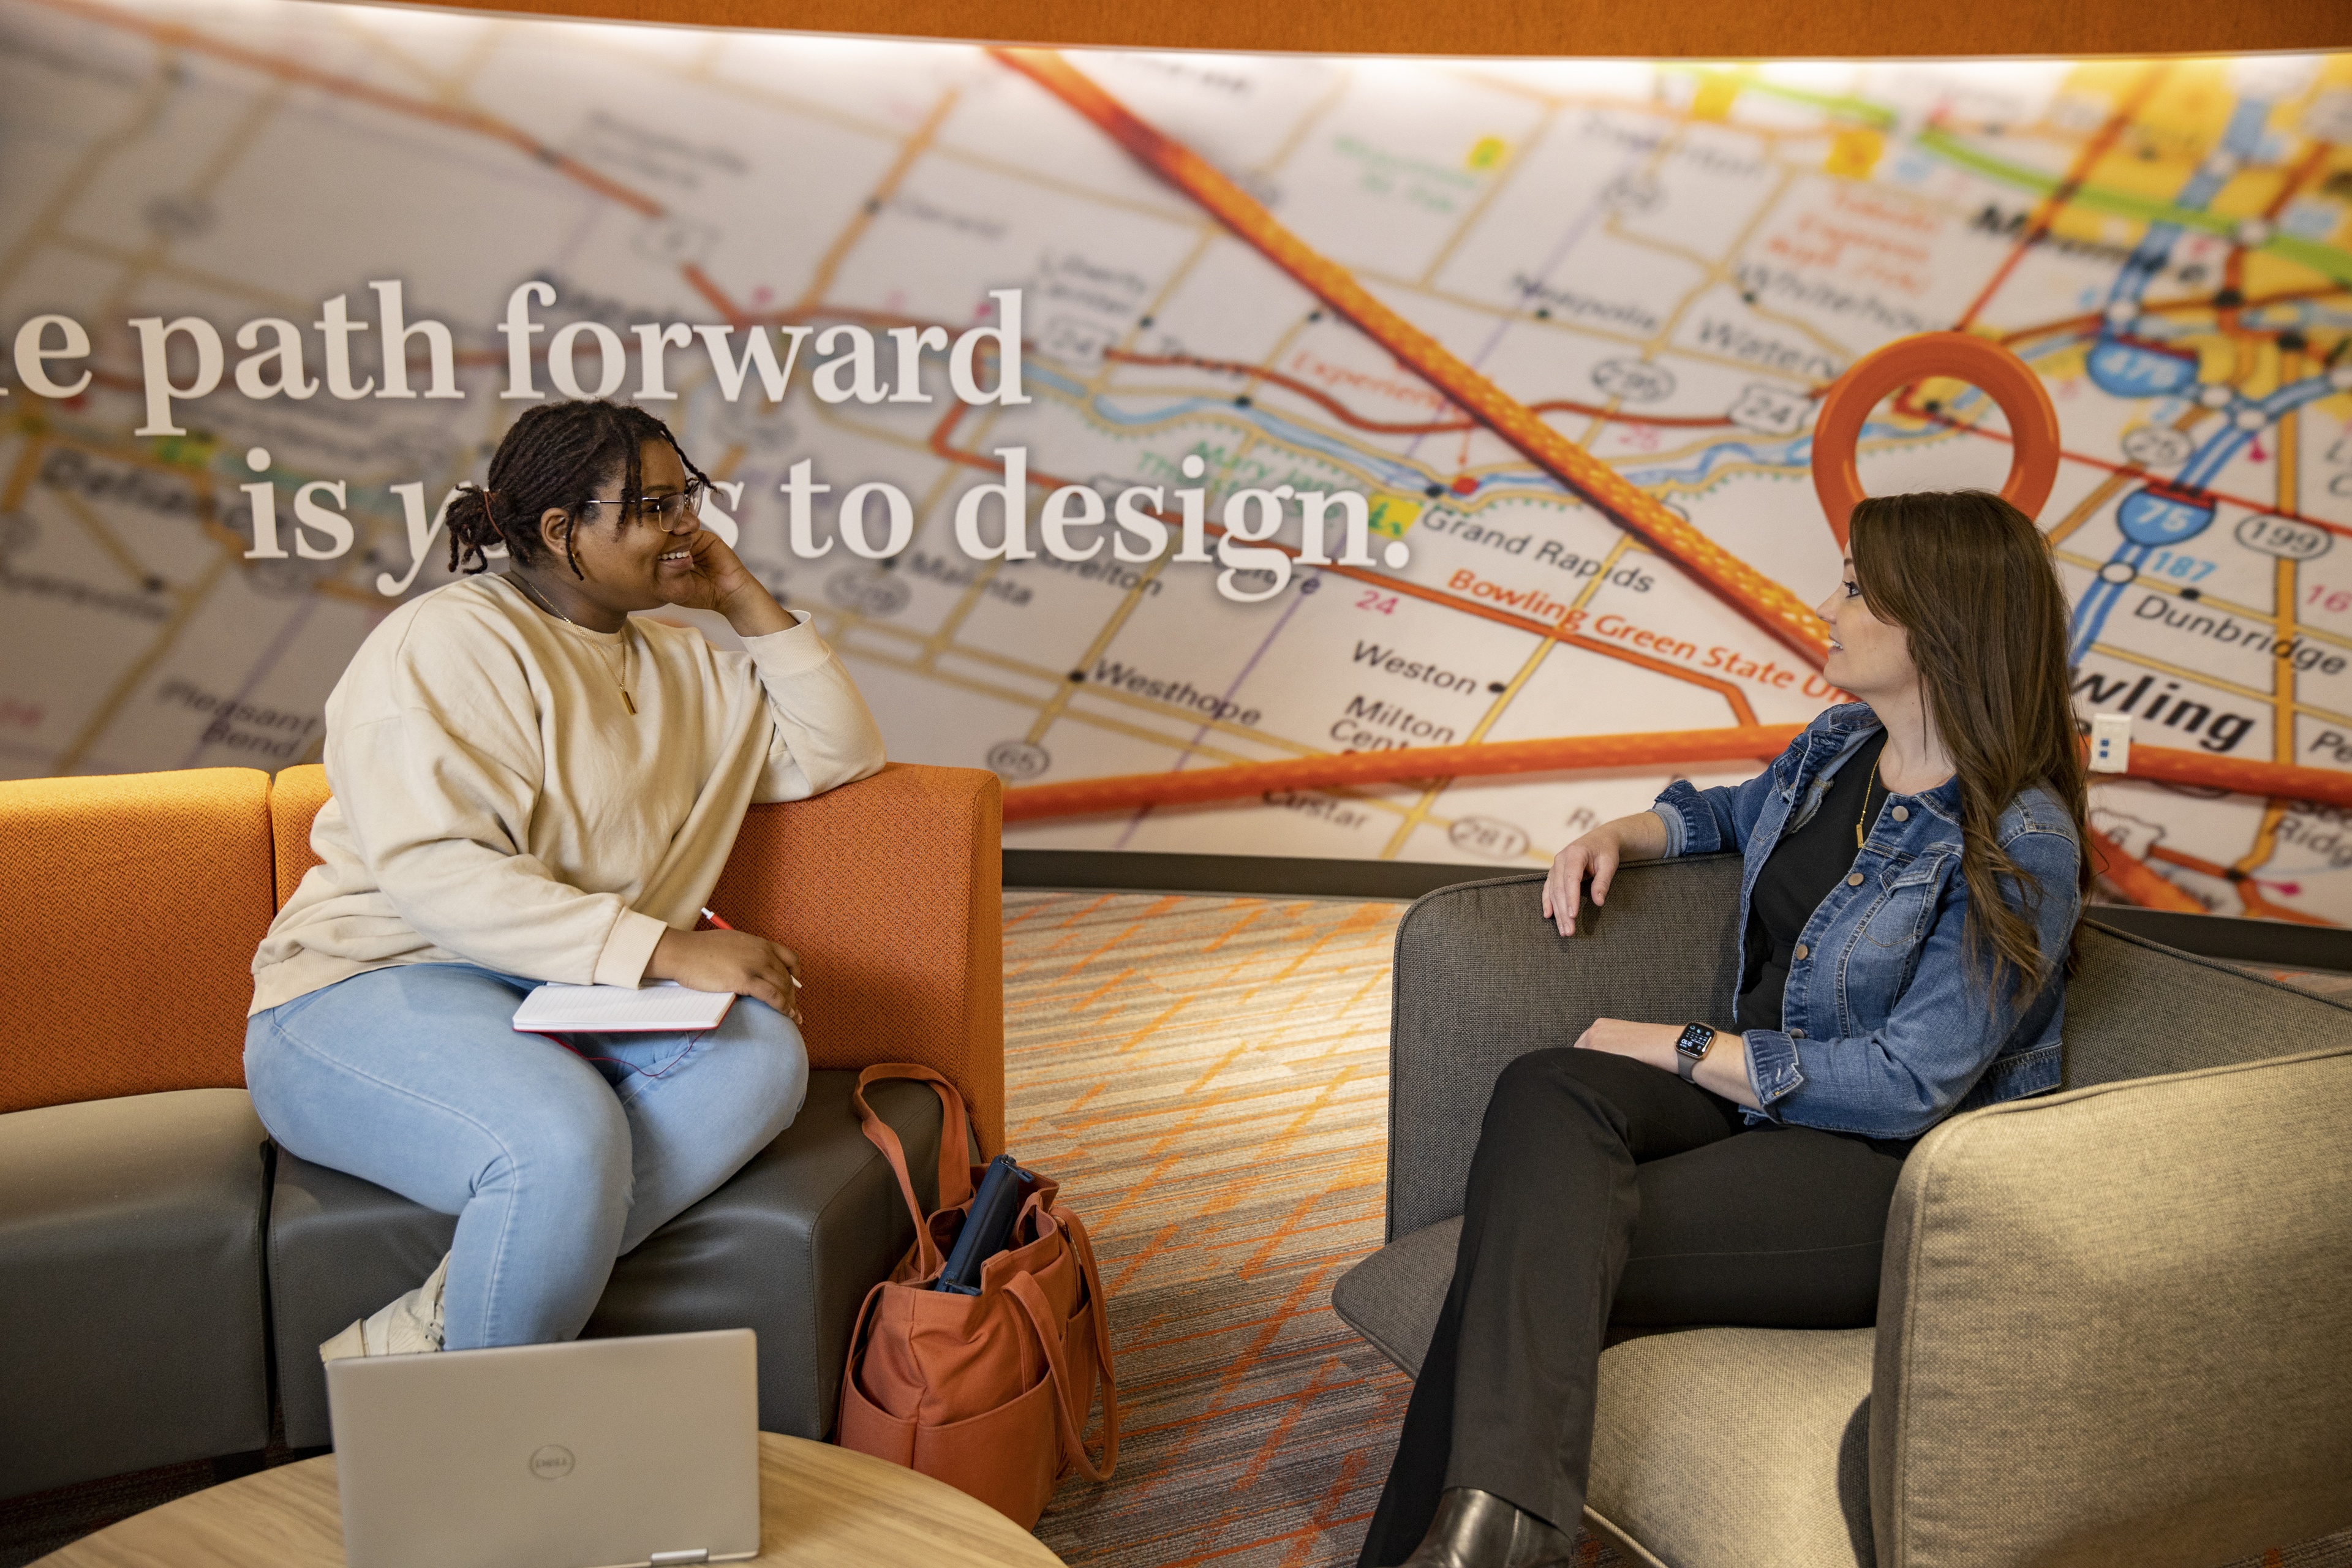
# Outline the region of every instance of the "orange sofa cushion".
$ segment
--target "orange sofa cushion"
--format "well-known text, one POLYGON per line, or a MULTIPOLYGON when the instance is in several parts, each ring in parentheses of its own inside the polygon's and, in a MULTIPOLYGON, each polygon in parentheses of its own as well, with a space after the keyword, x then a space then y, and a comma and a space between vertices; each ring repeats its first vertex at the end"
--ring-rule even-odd
MULTIPOLYGON (((1003 1147, 1001 784, 987 771, 892 764, 875 777, 805 801, 751 807, 711 904, 730 923, 791 946, 803 956, 804 1034, 815 1068, 854 1068, 892 1059, 919 1062, 943 1072, 963 1093, 988 1155, 1003 1147)), ((278 902, 282 903, 317 858, 310 852, 310 824, 329 795, 324 768, 310 764, 281 771, 271 798, 278 902)))
POLYGON ((136 774, 17 781, 0 785, 0 861, 8 881, 0 902, 0 1112, 160 1090, 241 1086, 245 1013, 252 998, 251 959, 274 911, 268 775, 253 769, 220 768, 136 774))

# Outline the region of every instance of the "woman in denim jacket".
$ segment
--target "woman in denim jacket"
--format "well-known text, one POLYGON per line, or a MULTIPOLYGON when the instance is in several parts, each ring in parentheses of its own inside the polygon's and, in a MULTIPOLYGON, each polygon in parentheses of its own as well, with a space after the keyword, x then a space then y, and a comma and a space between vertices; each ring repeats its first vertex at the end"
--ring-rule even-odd
MULTIPOLYGON (((2065 597, 2034 523, 1998 497, 1975 492, 1877 498, 1853 509, 1843 584, 1820 608, 1833 637, 1824 674, 1860 700, 1818 716, 1763 774, 1733 788, 1672 784, 1651 810, 1606 824, 1559 851, 1542 891, 1541 915, 1572 936, 1586 879, 1598 906, 1622 861, 1730 851, 1743 856, 1739 994, 1732 1023, 1596 1019, 1571 1047, 1533 1050, 1504 1070, 1491 1098, 1470 1175, 1454 1279, 1360 1560, 1365 1568, 1535 1568, 1568 1562, 1585 1497, 1598 1362, 1605 1329, 1706 1324, 1834 1329, 1874 1322, 1884 1226, 1903 1160, 1917 1139, 1952 1112, 2056 1088, 2071 939, 2091 877, 2084 854, 2085 780, 2067 685, 2065 597)), ((1692 1461, 1738 1466, 1748 1457, 1726 1452, 1692 1461)))

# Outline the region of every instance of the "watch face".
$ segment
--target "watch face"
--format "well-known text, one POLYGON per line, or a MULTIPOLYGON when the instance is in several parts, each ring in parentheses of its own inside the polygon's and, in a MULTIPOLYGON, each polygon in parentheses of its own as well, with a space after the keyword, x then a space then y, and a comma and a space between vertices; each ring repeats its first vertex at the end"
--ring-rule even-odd
POLYGON ((1682 1054, 1695 1058, 1703 1057, 1714 1031, 1703 1026, 1686 1026, 1676 1042, 1676 1049, 1682 1054))

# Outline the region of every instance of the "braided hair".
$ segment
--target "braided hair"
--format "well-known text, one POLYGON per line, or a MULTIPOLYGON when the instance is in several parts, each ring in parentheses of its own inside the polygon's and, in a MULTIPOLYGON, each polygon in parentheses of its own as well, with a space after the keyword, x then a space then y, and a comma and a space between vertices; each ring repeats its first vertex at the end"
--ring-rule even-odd
POLYGON ((565 559, 576 576, 583 577, 572 545, 578 521, 597 489, 619 473, 625 497, 638 495, 642 485, 641 451, 646 442, 667 442, 689 474, 708 487, 708 477, 688 458, 665 423, 643 409, 600 400, 577 400, 540 405, 526 410, 504 437, 491 460, 486 485, 461 488, 446 510, 450 571, 471 574, 485 571, 487 549, 502 543, 519 564, 536 564, 547 553, 538 521, 547 510, 559 510, 575 520, 565 534, 565 559))

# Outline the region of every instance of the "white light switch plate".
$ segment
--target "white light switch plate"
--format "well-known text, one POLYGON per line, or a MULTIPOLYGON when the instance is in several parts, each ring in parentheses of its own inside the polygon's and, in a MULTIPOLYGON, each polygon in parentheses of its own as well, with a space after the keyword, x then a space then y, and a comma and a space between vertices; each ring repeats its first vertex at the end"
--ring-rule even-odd
POLYGON ((2119 773, 2127 771, 2130 752, 2132 718, 2127 713, 2094 714, 2092 721, 2088 767, 2090 771, 2119 773))

